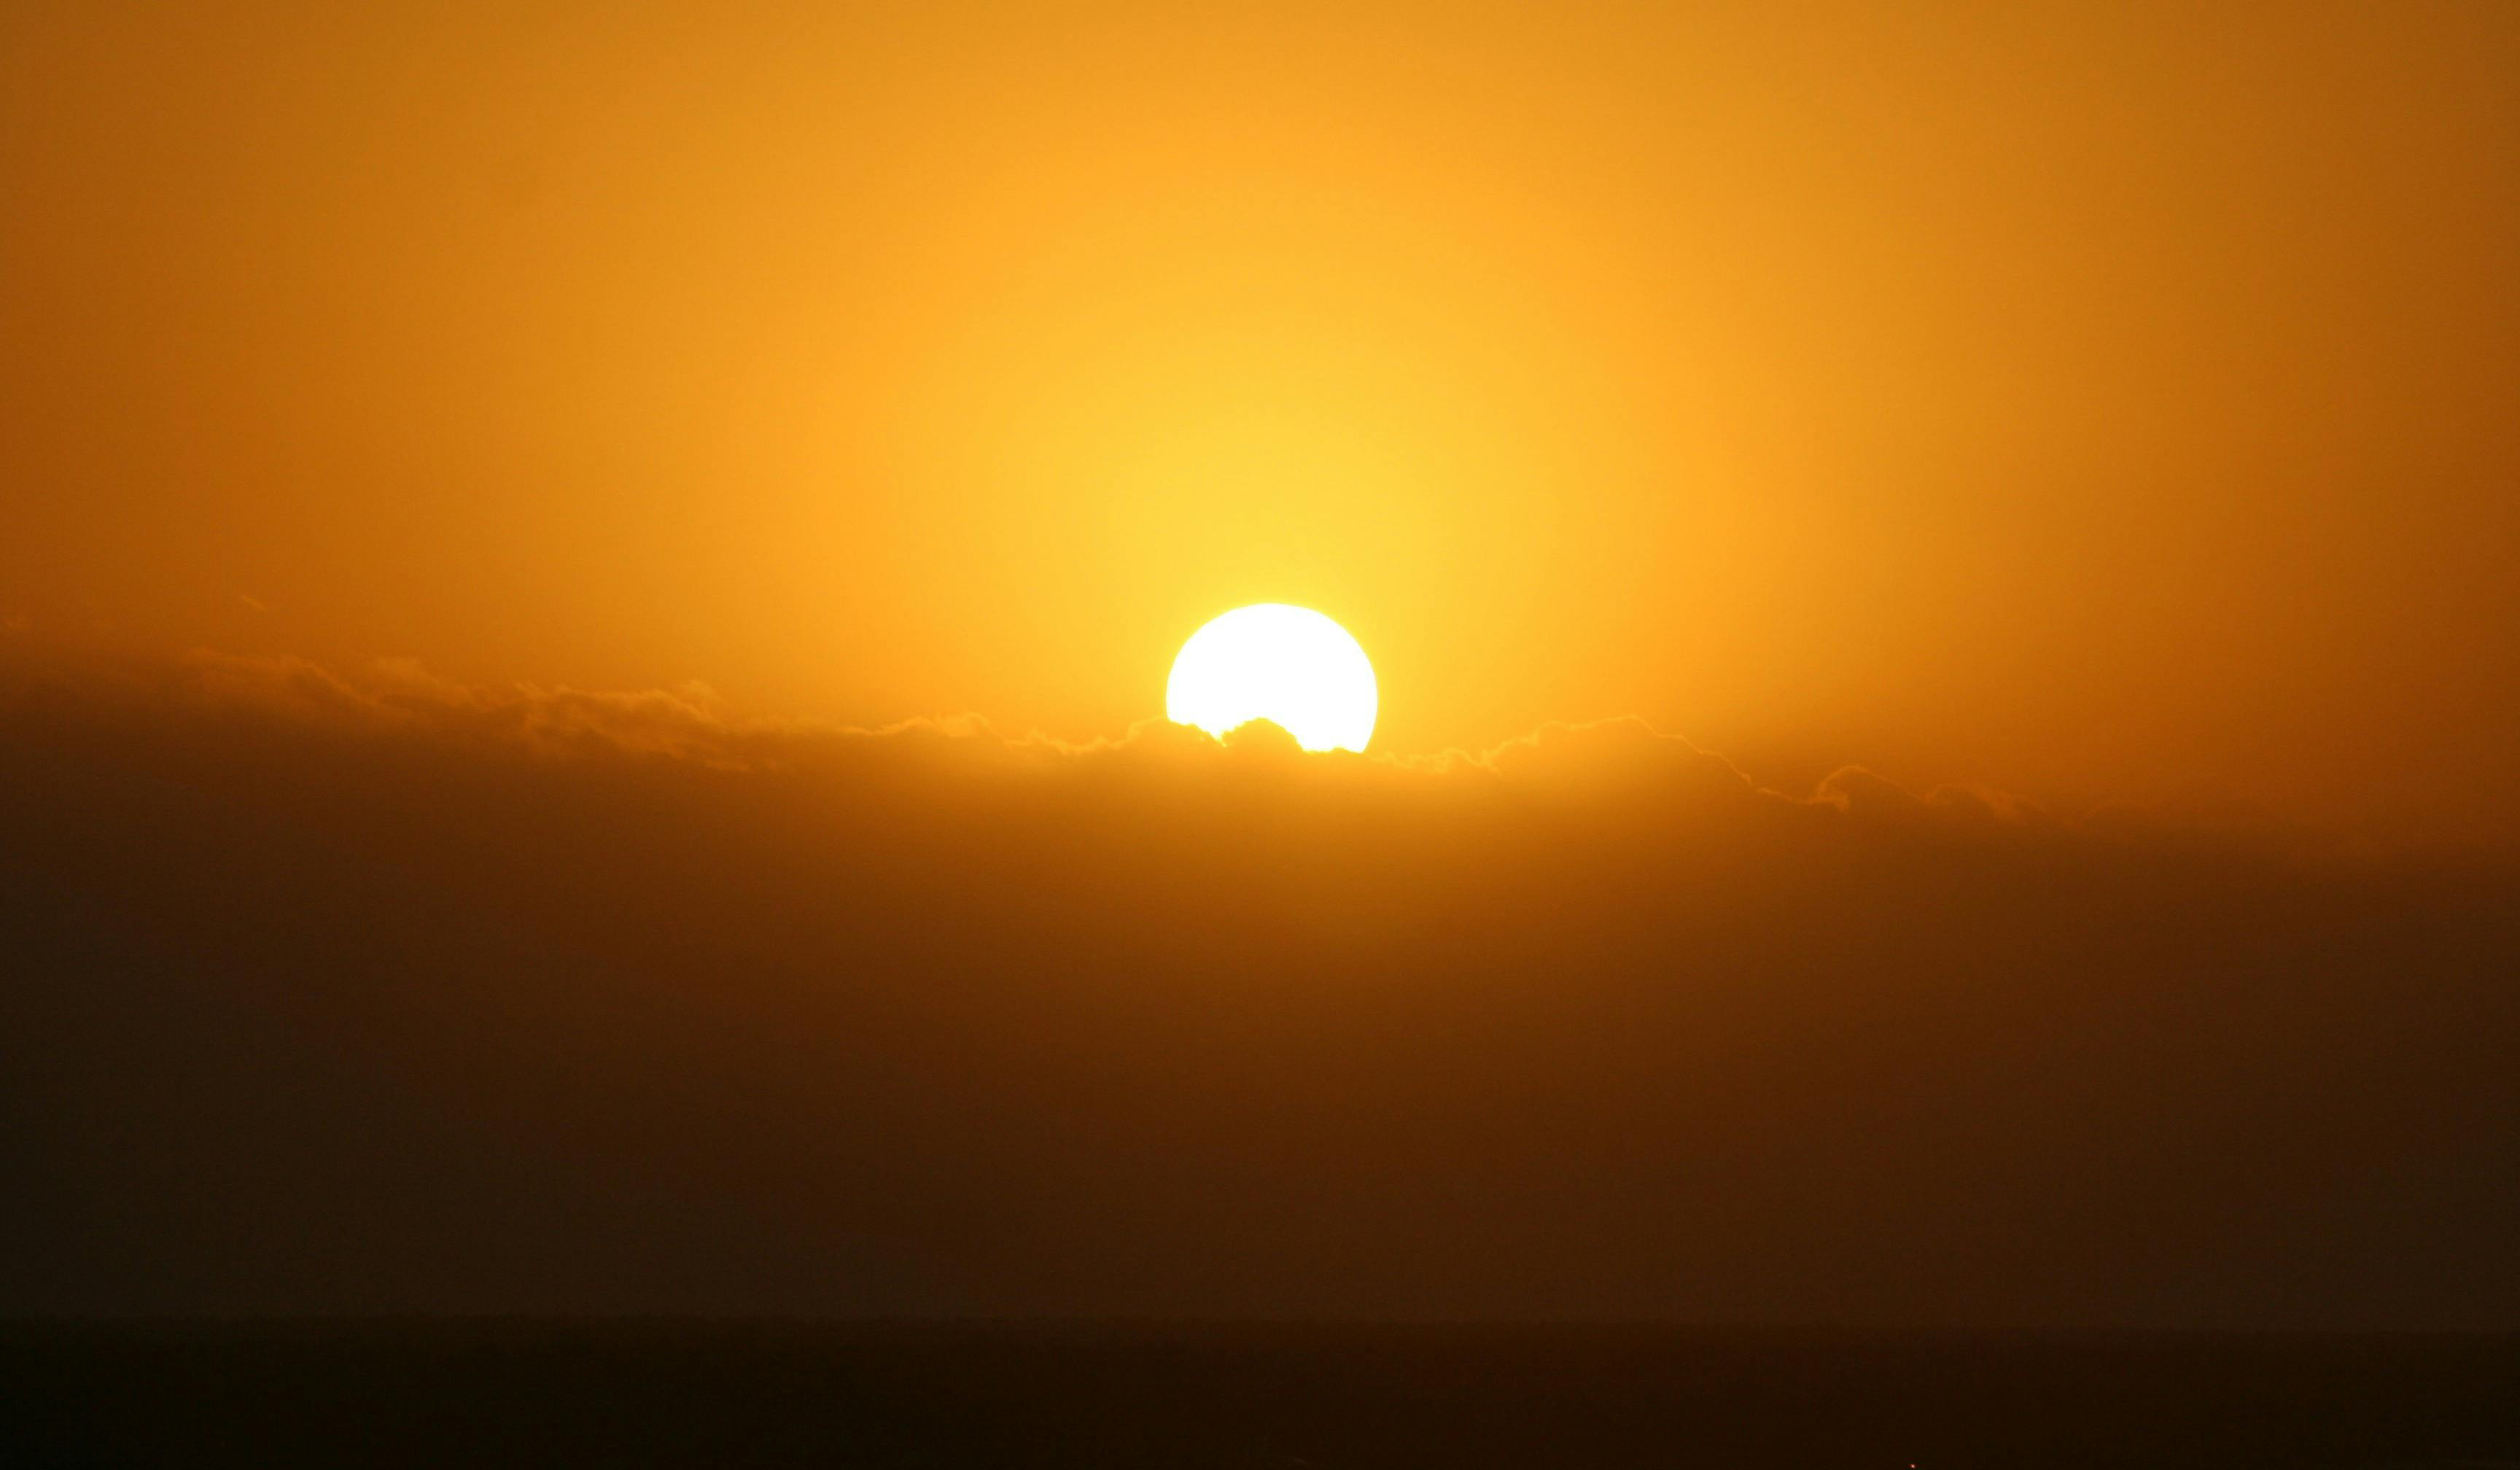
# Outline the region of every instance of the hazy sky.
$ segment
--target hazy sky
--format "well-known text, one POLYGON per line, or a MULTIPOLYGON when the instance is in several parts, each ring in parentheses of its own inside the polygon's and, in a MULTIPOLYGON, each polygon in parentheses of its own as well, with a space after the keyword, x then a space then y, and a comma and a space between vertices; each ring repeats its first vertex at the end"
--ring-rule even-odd
POLYGON ((1383 676, 1382 749, 1480 748, 1552 721, 1639 714, 1796 791, 1850 760, 1916 784, 1978 780, 2072 810, 2105 799, 2233 801, 2386 836, 2509 841, 2520 823, 2507 758, 2520 736, 2520 21, 2511 5, 1015 6, 119 5, 22 0, 0 19, 0 611, 40 638, 423 664, 465 680, 633 690, 703 681, 751 713, 869 724, 958 711, 1081 739, 1157 713, 1170 654, 1209 615, 1256 600, 1319 606, 1358 634, 1383 676))
POLYGON ((1163 5, 66 4, 0 4, 0 1314, 467 1311, 1675 1317, 1698 1320, 2487 1327, 2520 1324, 2520 4, 1163 5), (1302 756, 1263 728, 1226 744, 1158 720, 1174 650, 1219 611, 1269 601, 1327 612, 1375 660, 1382 715, 1367 754, 1302 756))

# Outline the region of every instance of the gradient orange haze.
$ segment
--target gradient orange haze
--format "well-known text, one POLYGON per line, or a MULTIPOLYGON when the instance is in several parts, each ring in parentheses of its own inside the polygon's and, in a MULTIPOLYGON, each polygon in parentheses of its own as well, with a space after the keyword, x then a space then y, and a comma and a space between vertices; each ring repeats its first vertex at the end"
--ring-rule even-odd
POLYGON ((1319 607, 1358 634, 1385 680, 1378 748, 1484 747, 1552 720, 1638 713, 1794 790, 1852 761, 1913 783, 1980 780, 2067 807, 2110 797, 2236 799, 2383 836, 2508 841, 2520 828, 2508 753, 2520 745, 2520 7, 2470 5, 1081 6, 131 6, 20 1, 0 32, 0 616, 61 636, 349 661, 406 655, 464 679, 643 689, 703 679, 744 710, 865 723, 957 709, 1080 738, 1154 714, 1179 641, 1218 610, 1269 600, 1319 607))

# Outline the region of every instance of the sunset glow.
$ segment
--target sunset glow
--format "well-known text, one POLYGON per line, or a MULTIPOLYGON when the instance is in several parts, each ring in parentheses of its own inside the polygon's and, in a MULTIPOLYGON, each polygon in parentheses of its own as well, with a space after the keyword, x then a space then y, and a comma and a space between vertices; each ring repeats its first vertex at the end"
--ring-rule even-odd
POLYGON ((9 1465, 917 1464, 926 1470, 1208 1466, 2520 1466, 2520 2, 1594 5, 1419 0, 713 0, 707 4, 19 0, 0 9, 0 1378, 94 1410, 46 1454, 11 1408, 9 1465))

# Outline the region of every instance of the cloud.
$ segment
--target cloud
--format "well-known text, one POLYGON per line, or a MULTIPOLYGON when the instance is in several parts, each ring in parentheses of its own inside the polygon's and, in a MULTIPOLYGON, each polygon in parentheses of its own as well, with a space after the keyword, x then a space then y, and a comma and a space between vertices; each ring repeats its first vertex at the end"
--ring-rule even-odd
MULTIPOLYGON (((1525 795, 1658 803, 1733 812, 1794 799, 1759 789, 1730 761, 1630 716, 1577 724, 1553 723, 1485 752, 1447 751, 1431 756, 1305 754, 1278 728, 1261 720, 1218 741, 1193 729, 1148 719, 1117 737, 1079 743, 1003 732, 976 714, 913 719, 875 729, 734 718, 705 684, 621 693, 528 686, 469 686, 435 676, 411 660, 385 659, 346 672, 295 657, 258 657, 197 651, 160 662, 127 661, 117 670, 122 698, 153 700, 162 708, 333 728, 342 733, 428 738, 480 749, 559 759, 661 758, 730 771, 791 773, 858 762, 1089 776, 1106 770, 1277 771, 1327 785, 1489 786, 1525 795)), ((2031 804, 1999 793, 1944 788, 1918 797, 1861 768, 1848 767, 1800 803, 1874 822, 2021 823, 2039 818, 2031 804)), ((56 687, 88 672, 56 665, 51 670, 56 687)))
POLYGON ((1632 720, 1551 727, 1489 751, 1416 758, 1298 753, 1261 731, 1224 742, 1159 721, 1085 744, 1004 732, 970 716, 862 730, 739 718, 703 687, 627 693, 457 685, 406 663, 344 671, 288 658, 98 659, 15 651, 0 674, 0 951, 13 958, 0 1022, 0 1311, 637 1311, 1672 1315, 1695 1318, 2476 1325, 2520 1315, 2506 1243, 2520 1227, 2520 1105, 2506 1058, 2520 1047, 2520 931, 2507 869, 2202 839, 2177 824, 2065 819, 1980 789, 1912 792, 1852 768, 1804 794, 1763 790, 1721 757, 1632 720))

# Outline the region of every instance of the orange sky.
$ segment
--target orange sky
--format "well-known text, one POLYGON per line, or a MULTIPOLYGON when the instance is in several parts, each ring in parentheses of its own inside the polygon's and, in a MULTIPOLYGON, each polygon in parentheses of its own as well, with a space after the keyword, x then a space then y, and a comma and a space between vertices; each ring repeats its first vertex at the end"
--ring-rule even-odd
POLYGON ((1486 746, 1549 721, 1636 713, 1792 787, 1858 761, 1912 784, 1978 780, 2069 808, 2110 797, 2240 800, 2383 836, 2510 841, 2520 829, 2507 760, 2520 735, 2520 10, 2508 5, 1935 6, 713 6, 671 15, 593 5, 130 7, 20 0, 0 24, 0 613, 41 634, 334 660, 409 657, 459 679, 632 690, 705 680, 740 710, 859 723, 963 709, 1078 738, 1156 714, 1173 648, 1215 611, 1263 599, 1319 606, 1358 634, 1382 673, 1381 749, 1486 746))
POLYGON ((1108 6, 11 3, 0 7, 0 1314, 810 1313, 2488 1328, 2520 1323, 2520 5, 1108 6), (1157 719, 1178 646, 1221 610, 1266 601, 1317 607, 1356 633, 1381 676, 1372 749, 1308 756, 1265 729, 1223 744, 1157 719))

